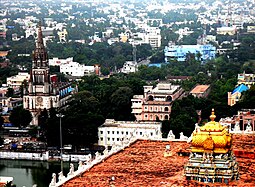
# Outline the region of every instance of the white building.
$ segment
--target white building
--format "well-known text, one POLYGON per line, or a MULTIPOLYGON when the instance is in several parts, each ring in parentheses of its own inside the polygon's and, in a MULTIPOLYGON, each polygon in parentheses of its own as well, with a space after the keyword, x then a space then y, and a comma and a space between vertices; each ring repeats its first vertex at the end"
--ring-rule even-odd
POLYGON ((120 144, 127 139, 132 138, 130 137, 139 138, 147 137, 151 138, 160 139, 162 138, 161 128, 162 124, 161 122, 143 122, 123 121, 116 121, 113 119, 106 119, 104 124, 99 127, 98 128, 98 135, 99 139, 98 141, 98 145, 106 146, 110 146, 114 144, 120 144))
POLYGON ((138 70, 138 66, 137 62, 133 61, 126 61, 121 69, 121 72, 126 74, 130 73, 135 72, 138 70))
POLYGON ((17 88, 19 88, 22 84, 23 81, 26 80, 28 81, 30 77, 29 73, 23 72, 19 72, 18 75, 12 76, 7 78, 7 86, 14 89, 17 88))
POLYGON ((93 74, 95 71, 95 70, 94 66, 87 66, 80 64, 76 62, 69 62, 71 63, 61 64, 60 67, 60 72, 66 75, 81 77, 87 75, 93 74))
POLYGON ((49 59, 49 65, 52 66, 61 66, 59 65, 68 63, 73 62, 73 57, 69 57, 71 58, 64 59, 52 58, 54 59, 49 59))
POLYGON ((79 62, 74 62, 72 57, 65 59, 52 58, 54 59, 49 59, 49 65, 52 66, 60 66, 60 73, 64 73, 63 74, 72 76, 81 77, 86 75, 90 75, 95 73, 95 66, 88 66, 81 64, 77 63, 79 62))
POLYGON ((134 33, 133 35, 133 39, 131 39, 129 40, 132 45, 149 44, 154 48, 157 48, 161 46, 161 38, 160 29, 157 27, 146 27, 146 29, 142 32, 134 33))

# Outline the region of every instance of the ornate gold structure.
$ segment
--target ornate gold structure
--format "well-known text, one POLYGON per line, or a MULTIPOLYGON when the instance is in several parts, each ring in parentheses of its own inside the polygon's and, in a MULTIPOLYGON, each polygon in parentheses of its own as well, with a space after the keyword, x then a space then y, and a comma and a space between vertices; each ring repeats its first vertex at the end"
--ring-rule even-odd
POLYGON ((202 153, 204 152, 215 153, 226 153, 230 150, 231 142, 231 135, 228 131, 227 127, 222 125, 214 120, 216 117, 214 113, 214 110, 212 110, 212 114, 210 117, 211 121, 207 123, 203 126, 200 128, 195 130, 192 135, 192 144, 191 151, 194 152, 198 152, 202 153))
POLYGON ((191 148, 191 152, 189 160, 185 167, 185 173, 187 180, 196 180, 206 182, 223 182, 228 183, 230 180, 237 179, 239 175, 238 170, 238 165, 233 154, 231 149, 232 143, 232 137, 229 131, 227 126, 224 126, 219 123, 214 121, 216 117, 214 113, 214 109, 212 109, 212 113, 210 117, 211 121, 207 123, 201 127, 197 127, 192 134, 191 148))

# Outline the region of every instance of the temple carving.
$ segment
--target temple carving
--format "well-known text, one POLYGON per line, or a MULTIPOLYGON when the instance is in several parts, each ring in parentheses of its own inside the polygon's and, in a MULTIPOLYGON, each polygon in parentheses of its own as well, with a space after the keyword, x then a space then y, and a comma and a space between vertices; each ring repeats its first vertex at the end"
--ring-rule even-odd
POLYGON ((196 180, 202 182, 213 182, 228 183, 232 180, 238 180, 239 176, 238 168, 238 164, 234 155, 232 151, 232 137, 227 126, 223 126, 218 122, 214 121, 216 117, 214 113, 214 109, 212 109, 212 113, 210 117, 211 121, 205 124, 204 126, 196 128, 192 134, 191 149, 190 156, 188 162, 185 166, 185 175, 187 180, 196 180))

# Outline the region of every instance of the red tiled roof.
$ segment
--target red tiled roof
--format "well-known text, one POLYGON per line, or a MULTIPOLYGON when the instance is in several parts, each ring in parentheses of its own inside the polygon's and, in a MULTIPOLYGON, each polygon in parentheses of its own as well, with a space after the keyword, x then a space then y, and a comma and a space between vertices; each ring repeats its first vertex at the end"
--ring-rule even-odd
POLYGON ((211 86, 209 85, 197 85, 190 93, 196 94, 197 93, 203 93, 211 86))
MULTIPOLYGON (((195 181, 187 181, 184 176, 184 164, 188 161, 188 157, 178 156, 177 152, 188 152, 190 145, 185 142, 173 142, 151 141, 144 141, 140 140, 137 141, 129 147, 114 155, 90 169, 90 170, 64 184, 63 187, 80 187, 84 186, 89 187, 121 186, 119 187, 126 186, 124 187, 135 186, 140 187, 147 186, 162 186, 166 187, 171 186, 246 186, 255 186, 255 159, 244 158, 236 156, 239 164, 240 180, 236 181, 232 181, 227 185, 223 183, 202 183, 195 181), (166 145, 170 145, 173 156, 169 157, 164 157, 164 154, 166 145), (112 177, 114 177, 115 181, 111 181, 112 177)), ((246 148, 238 145, 240 140, 244 146, 246 142, 251 140, 244 137, 234 136, 233 140, 234 148, 238 148, 238 150, 242 150, 246 148)), ((254 150, 255 146, 254 142, 248 147, 254 150)))

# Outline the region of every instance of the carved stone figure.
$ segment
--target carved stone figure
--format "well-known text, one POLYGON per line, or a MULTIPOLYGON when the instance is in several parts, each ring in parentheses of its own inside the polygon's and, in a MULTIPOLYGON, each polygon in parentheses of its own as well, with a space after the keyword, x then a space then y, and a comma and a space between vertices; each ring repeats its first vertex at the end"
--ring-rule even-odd
POLYGON ((72 176, 74 173, 74 166, 71 162, 70 167, 70 169, 68 175, 68 176, 72 176))
POLYGON ((167 139, 175 139, 175 135, 173 133, 171 129, 168 134, 167 139))
POLYGON ((58 178, 59 182, 63 180, 65 177, 63 174, 62 170, 60 173, 59 171, 58 178))
POLYGON ((52 179, 50 185, 51 186, 55 186, 56 184, 56 174, 54 172, 52 175, 52 179))

